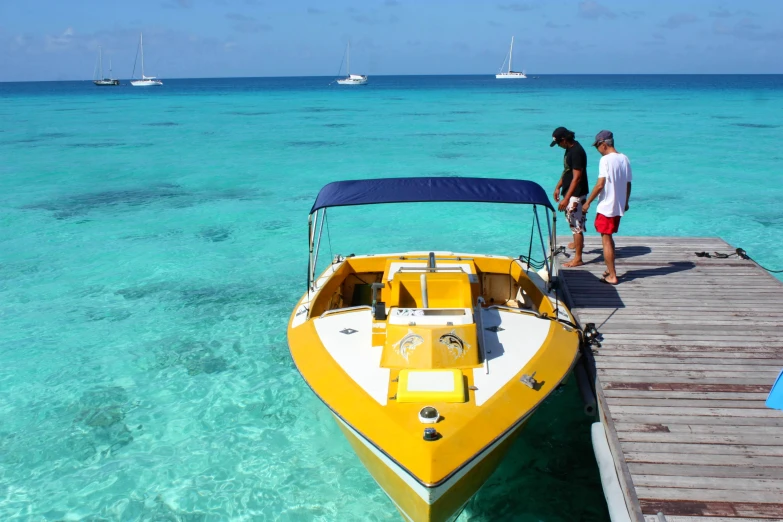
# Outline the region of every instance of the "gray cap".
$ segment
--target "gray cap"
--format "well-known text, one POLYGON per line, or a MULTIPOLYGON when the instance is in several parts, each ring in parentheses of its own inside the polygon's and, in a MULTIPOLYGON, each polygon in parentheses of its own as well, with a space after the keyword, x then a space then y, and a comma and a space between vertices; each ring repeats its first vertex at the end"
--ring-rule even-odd
POLYGON ((602 130, 596 135, 595 140, 592 146, 596 146, 600 143, 607 140, 612 139, 613 139, 613 134, 611 131, 607 130, 602 130))

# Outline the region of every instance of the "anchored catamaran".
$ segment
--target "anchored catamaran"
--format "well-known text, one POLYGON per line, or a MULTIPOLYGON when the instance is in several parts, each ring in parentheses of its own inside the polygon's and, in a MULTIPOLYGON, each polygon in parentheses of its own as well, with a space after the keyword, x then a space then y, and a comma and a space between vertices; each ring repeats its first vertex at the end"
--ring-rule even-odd
MULTIPOLYGON (((536 409, 568 375, 577 361, 580 333, 571 314, 558 297, 553 281, 556 230, 552 218, 554 210, 544 190, 535 182, 505 179, 463 178, 396 178, 333 182, 325 186, 316 197, 309 218, 309 257, 306 292, 293 309, 288 328, 290 354, 303 378, 331 412, 363 464, 408 522, 442 522, 454 520, 495 468, 536 409), (529 257, 534 241, 532 230, 527 258, 447 252, 413 252, 335 257, 320 276, 315 275, 321 238, 329 207, 409 202, 491 202, 532 206, 544 261, 535 262, 529 257), (539 211, 545 212, 546 233, 542 233, 539 211)), ((459 223, 467 230, 471 223, 459 223)))

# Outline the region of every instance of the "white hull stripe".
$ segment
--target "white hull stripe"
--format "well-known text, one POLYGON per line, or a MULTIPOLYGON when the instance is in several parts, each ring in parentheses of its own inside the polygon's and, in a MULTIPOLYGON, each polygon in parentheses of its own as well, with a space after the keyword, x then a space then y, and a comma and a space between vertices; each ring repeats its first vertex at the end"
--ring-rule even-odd
POLYGON ((337 416, 334 417, 365 445, 368 449, 400 478, 429 505, 433 504, 443 496, 447 491, 486 457, 492 451, 516 431, 520 426, 535 410, 531 410, 515 427, 509 430, 501 437, 494 442, 445 482, 435 487, 430 488, 423 485, 387 456, 370 443, 359 433, 337 416))
MULTIPOLYGON (((415 522, 415 520, 410 516, 387 494, 387 496, 392 502, 407 522, 415 522)), ((446 522, 453 522, 457 519, 464 509, 470 499, 467 499, 465 503, 452 515, 448 519, 446 522)))

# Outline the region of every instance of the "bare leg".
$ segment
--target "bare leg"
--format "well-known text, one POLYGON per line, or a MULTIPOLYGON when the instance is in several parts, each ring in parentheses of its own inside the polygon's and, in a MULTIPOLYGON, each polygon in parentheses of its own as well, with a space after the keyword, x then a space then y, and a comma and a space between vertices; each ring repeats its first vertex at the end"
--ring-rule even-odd
POLYGON ((584 242, 584 237, 583 233, 575 233, 573 236, 574 240, 573 242, 575 249, 575 253, 574 258, 570 261, 562 265, 566 268, 580 266, 584 264, 582 259, 582 255, 584 242))
POLYGON ((615 244, 611 234, 602 234, 603 252, 605 261, 607 268, 607 274, 604 279, 609 283, 616 284, 618 281, 615 264, 615 244))

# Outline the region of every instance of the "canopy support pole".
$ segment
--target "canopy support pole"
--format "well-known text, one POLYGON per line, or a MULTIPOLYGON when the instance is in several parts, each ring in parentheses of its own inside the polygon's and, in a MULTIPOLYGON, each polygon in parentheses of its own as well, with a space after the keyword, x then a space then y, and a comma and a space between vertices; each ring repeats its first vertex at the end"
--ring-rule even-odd
MULTIPOLYGON (((550 248, 554 256, 556 248, 556 216, 553 210, 552 215, 552 220, 551 218, 552 225, 550 241, 550 248)), ((549 213, 549 210, 546 212, 549 213)), ((549 224, 549 219, 548 222, 549 224)))
MULTIPOLYGON (((534 204, 533 208, 535 216, 535 222, 537 226, 538 230, 539 239, 541 244, 544 261, 548 276, 550 273, 550 269, 549 260, 547 254, 546 246, 544 242, 542 230, 541 229, 539 216, 537 210, 537 206, 534 204)), ((547 212, 547 218, 548 216, 548 210, 547 212)))
POLYGON ((311 278, 312 284, 312 288, 315 289, 315 277, 317 269, 317 261, 320 250, 320 246, 324 224, 326 220, 326 209, 321 210, 320 223, 317 223, 318 233, 317 238, 317 242, 315 246, 315 252, 312 269, 312 274, 311 278))
POLYGON ((319 218, 320 220, 320 227, 322 230, 325 210, 317 210, 308 216, 308 222, 309 248, 308 273, 308 293, 313 289, 315 281, 315 277, 318 254, 320 247, 320 241, 321 233, 318 234, 318 240, 316 243, 316 231, 319 226, 319 218))
POLYGON ((307 279, 307 293, 309 294, 311 286, 311 280, 313 256, 313 233, 314 229, 313 224, 313 215, 317 214, 317 210, 316 213, 308 215, 308 246, 309 254, 308 258, 307 279))

